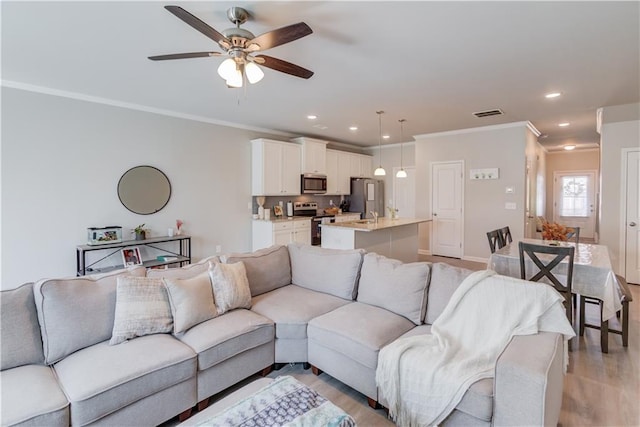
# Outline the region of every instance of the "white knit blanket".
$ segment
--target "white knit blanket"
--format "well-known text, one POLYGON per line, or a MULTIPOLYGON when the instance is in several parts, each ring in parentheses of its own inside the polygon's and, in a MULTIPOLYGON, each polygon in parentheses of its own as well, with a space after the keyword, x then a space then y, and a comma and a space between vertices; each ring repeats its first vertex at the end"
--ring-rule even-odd
POLYGON ((409 337, 397 340, 380 351, 376 376, 379 392, 388 404, 390 414, 397 425, 405 427, 438 425, 445 419, 461 400, 469 386, 480 379, 493 377, 497 359, 514 335, 527 335, 545 331, 563 333, 565 338, 565 373, 568 359, 566 340, 576 335, 567 319, 562 302, 563 298, 552 286, 497 275, 493 270, 477 271, 467 277, 454 293, 444 311, 432 325, 431 334, 409 337))

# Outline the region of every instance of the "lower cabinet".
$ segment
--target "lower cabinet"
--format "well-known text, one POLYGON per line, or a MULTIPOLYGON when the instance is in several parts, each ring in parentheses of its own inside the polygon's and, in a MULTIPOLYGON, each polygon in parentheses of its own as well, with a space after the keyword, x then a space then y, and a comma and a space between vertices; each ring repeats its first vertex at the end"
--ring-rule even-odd
POLYGON ((252 249, 253 251, 271 246, 276 244, 285 245, 295 242, 296 243, 311 244, 311 219, 304 219, 302 220, 284 220, 274 221, 254 220, 252 228, 252 249))

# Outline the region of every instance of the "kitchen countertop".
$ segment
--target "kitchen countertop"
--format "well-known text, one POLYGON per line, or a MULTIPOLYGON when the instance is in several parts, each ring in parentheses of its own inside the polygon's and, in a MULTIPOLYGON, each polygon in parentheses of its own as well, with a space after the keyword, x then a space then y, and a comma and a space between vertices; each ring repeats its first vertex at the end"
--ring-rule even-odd
POLYGON ((369 232, 402 226, 415 224, 432 221, 431 219, 409 218, 403 218, 391 219, 384 217, 378 219, 378 224, 374 223, 372 219, 370 219, 371 223, 360 223, 360 221, 347 222, 326 224, 322 224, 322 227, 333 228, 352 229, 350 230, 369 232))
POLYGON ((280 222, 299 221, 310 221, 312 217, 298 216, 290 217, 276 218, 272 216, 269 220, 259 219, 254 219, 254 221, 269 222, 280 222))

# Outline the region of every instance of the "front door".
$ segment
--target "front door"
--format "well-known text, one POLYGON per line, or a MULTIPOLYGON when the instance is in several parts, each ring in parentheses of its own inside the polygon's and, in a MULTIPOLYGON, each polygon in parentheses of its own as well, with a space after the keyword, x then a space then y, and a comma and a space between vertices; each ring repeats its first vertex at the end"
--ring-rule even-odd
POLYGON ((580 238, 594 238, 595 234, 595 222, 596 214, 595 210, 596 178, 596 171, 566 171, 568 172, 556 171, 554 175, 554 222, 564 225, 580 227, 580 238))
POLYGON ((433 255, 461 258, 462 254, 462 221, 463 215, 462 210, 463 202, 463 162, 458 160, 453 162, 440 162, 432 164, 432 237, 431 246, 433 255))
POLYGON ((628 283, 640 284, 640 190, 640 151, 630 151, 626 153, 626 198, 625 221, 625 276, 628 283))

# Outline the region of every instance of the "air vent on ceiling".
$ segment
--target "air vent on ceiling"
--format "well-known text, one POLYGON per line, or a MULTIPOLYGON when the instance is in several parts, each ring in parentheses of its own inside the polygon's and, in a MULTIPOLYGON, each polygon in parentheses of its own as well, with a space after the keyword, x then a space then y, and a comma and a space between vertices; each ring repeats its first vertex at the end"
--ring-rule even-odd
POLYGON ((479 118, 487 117, 492 116, 499 115, 503 115, 504 113, 499 109, 491 109, 493 110, 489 110, 478 112, 474 112, 473 115, 479 118))

